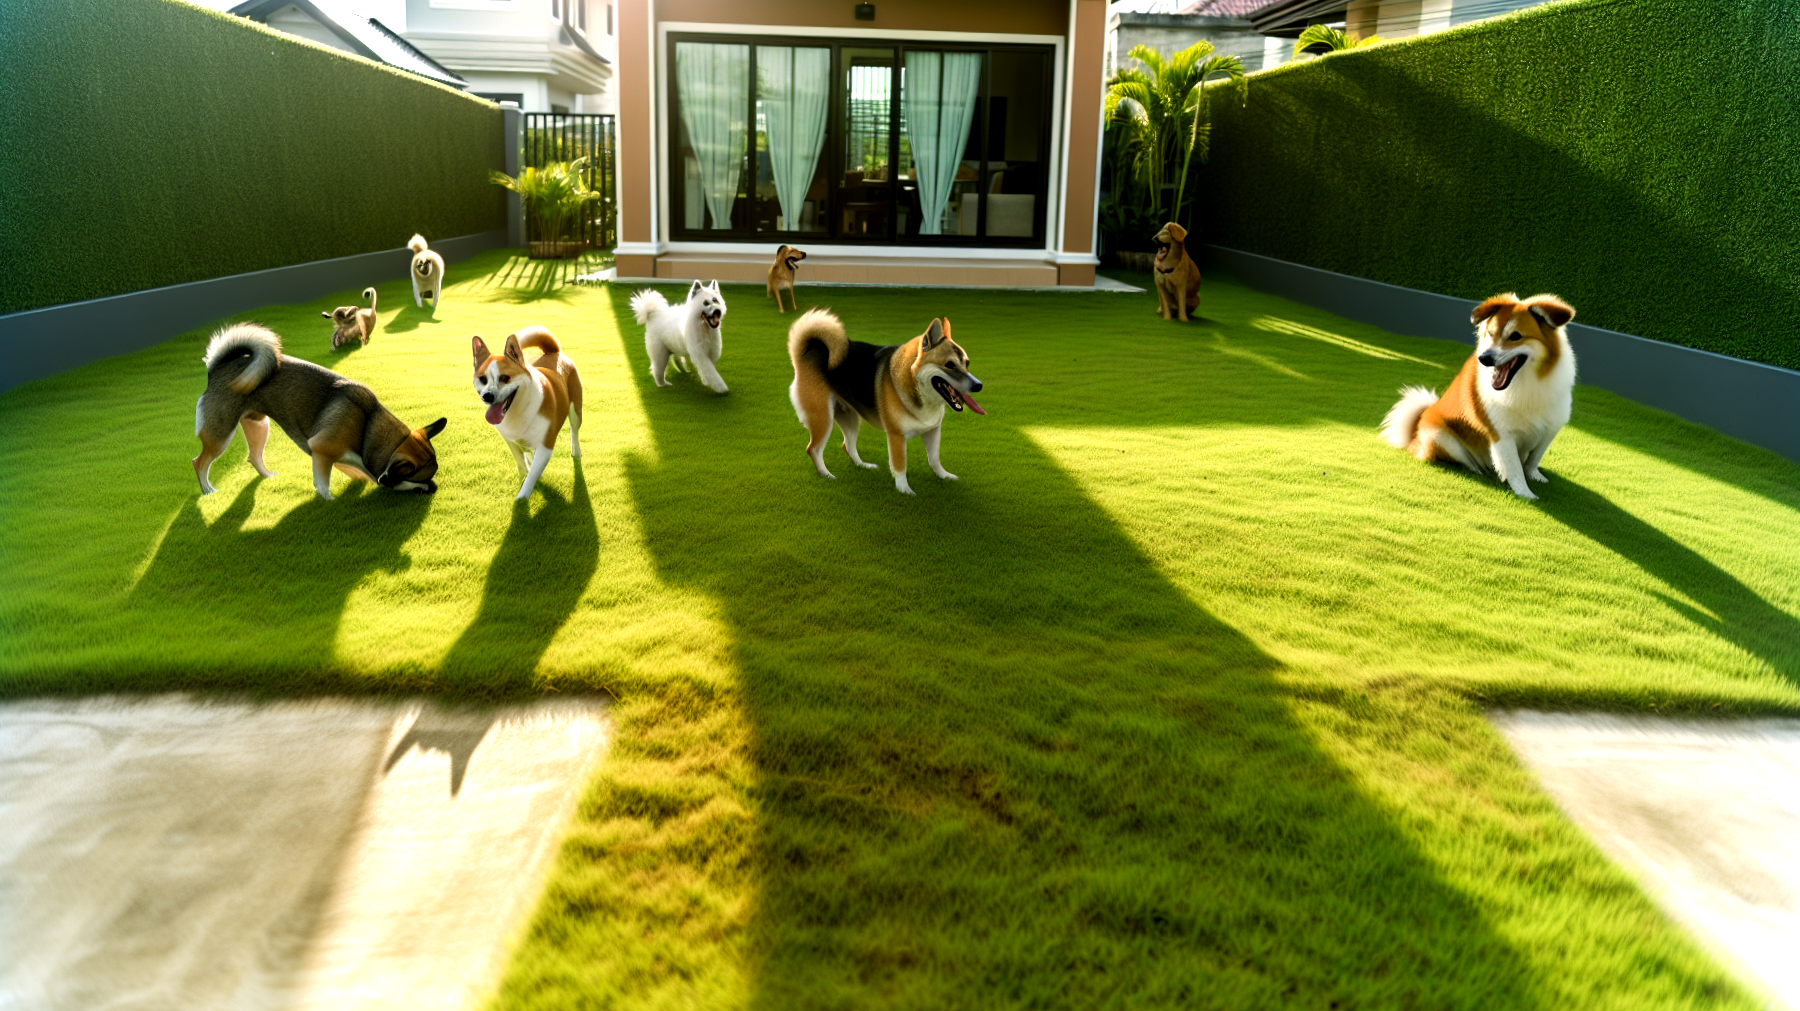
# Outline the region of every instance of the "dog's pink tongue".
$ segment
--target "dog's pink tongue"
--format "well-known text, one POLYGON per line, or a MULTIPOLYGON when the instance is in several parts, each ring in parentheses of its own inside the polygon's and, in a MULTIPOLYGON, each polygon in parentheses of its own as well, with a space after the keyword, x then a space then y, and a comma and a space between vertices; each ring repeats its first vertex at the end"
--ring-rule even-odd
POLYGON ((485 418, 487 422, 493 425, 499 425, 503 419, 504 413, 503 407, 500 403, 496 403, 489 406, 485 414, 485 418))
POLYGON ((978 414, 985 416, 987 412, 981 407, 974 397, 965 392, 958 391, 968 407, 978 414))

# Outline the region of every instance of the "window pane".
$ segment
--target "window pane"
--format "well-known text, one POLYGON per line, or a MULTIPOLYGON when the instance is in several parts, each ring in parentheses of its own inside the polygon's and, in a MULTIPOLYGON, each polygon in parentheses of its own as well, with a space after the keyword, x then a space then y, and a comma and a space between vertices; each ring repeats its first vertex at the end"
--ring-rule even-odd
POLYGON ((682 166, 682 216, 686 228, 698 230, 748 229, 746 184, 749 45, 679 42, 676 46, 677 105, 679 109, 678 147, 682 166))
POLYGON ((889 146, 893 112, 892 78, 895 58, 892 48, 847 48, 842 49, 843 83, 845 90, 844 176, 841 180, 841 234, 847 237, 866 238, 889 237, 892 188, 889 146))
POLYGON ((973 234, 975 213, 983 201, 987 202, 986 237, 1031 237, 1044 207, 1045 172, 1040 160, 1044 146, 1043 127, 1047 58, 1043 53, 1001 51, 992 55, 985 138, 974 145, 988 159, 988 178, 979 195, 966 199, 958 233, 973 234))
MULTIPOLYGON (((901 178, 903 205, 916 216, 916 235, 957 234, 962 195, 972 190, 978 179, 979 161, 970 162, 967 155, 979 94, 984 53, 938 52, 908 49, 905 58, 901 106, 906 172, 901 178)), ((915 225, 907 224, 907 233, 915 233, 915 225)))
POLYGON ((830 93, 830 52, 829 48, 758 46, 756 56, 758 82, 756 140, 758 154, 757 207, 757 231, 823 233, 827 226, 827 175, 822 158, 830 93))

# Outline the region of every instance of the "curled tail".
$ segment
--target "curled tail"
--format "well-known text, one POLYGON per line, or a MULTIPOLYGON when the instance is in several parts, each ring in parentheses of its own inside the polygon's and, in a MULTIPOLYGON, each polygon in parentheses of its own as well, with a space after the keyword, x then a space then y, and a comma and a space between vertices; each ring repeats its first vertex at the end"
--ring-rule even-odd
POLYGON ((560 343, 547 328, 540 326, 529 326, 511 335, 517 339, 521 348, 538 348, 546 354, 561 353, 560 343))
POLYGON ((375 310, 377 293, 373 287, 369 287, 364 289, 361 297, 368 301, 370 310, 375 310))
POLYGON ((407 244, 409 249, 416 254, 426 251, 428 247, 427 242, 421 234, 415 234, 407 244))
POLYGON ((240 323, 223 328, 214 335, 203 358, 209 377, 217 370, 244 356, 250 360, 230 382, 230 389, 244 396, 254 391, 279 367, 281 348, 279 337, 269 329, 253 323, 240 323))
POLYGON ((842 322, 828 310, 814 307, 805 313, 790 327, 788 343, 790 355, 797 369, 810 341, 817 340, 826 347, 828 354, 827 369, 835 369, 843 362, 848 350, 848 340, 842 322))
POLYGON ((1381 438, 1395 447, 1405 449, 1411 444, 1417 432, 1419 420, 1423 413, 1438 401, 1438 394, 1434 391, 1418 386, 1408 386, 1401 389, 1401 398, 1388 412, 1381 426, 1381 438))
POLYGON ((634 294, 630 301, 630 306, 638 324, 645 325, 651 315, 658 311, 663 311, 669 309, 669 303, 661 293, 651 289, 644 289, 634 294))

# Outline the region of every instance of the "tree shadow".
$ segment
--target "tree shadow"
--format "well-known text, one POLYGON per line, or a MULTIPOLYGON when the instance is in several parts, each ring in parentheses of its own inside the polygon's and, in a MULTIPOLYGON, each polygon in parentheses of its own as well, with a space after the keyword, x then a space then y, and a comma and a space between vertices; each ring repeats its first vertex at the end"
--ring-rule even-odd
POLYGON ((511 523, 490 565, 477 613, 446 655, 441 668, 441 685, 455 695, 498 700, 530 693, 539 662, 556 634, 572 615, 598 567, 599 535, 582 465, 575 462, 573 496, 567 499, 543 481, 531 500, 513 502, 511 523), (542 503, 533 514, 534 501, 542 503))

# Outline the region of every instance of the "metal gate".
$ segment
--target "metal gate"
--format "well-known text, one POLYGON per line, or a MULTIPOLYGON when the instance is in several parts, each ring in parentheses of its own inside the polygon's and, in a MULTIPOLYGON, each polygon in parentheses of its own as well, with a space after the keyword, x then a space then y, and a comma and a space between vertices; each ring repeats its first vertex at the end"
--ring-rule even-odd
MULTIPOLYGON (((570 238, 583 242, 588 248, 612 249, 617 241, 616 162, 616 117, 610 114, 526 113, 524 117, 523 154, 522 166, 542 168, 552 162, 572 162, 585 158, 582 173, 586 186, 603 194, 577 222, 570 238)), ((527 215, 527 237, 529 241, 540 241, 549 237, 538 235, 536 222, 527 215)))

